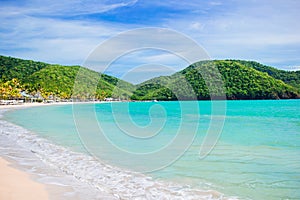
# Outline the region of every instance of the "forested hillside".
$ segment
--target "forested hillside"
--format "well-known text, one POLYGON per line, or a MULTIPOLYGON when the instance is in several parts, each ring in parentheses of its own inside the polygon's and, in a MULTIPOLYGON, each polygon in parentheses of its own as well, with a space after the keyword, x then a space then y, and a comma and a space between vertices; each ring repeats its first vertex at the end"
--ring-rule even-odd
POLYGON ((51 65, 46 63, 33 61, 31 60, 25 60, 11 57, 1 56, 0 54, 0 80, 3 82, 9 81, 15 78, 23 82, 26 78, 27 79, 31 74, 51 65))
POLYGON ((214 83, 216 77, 213 71, 215 65, 220 73, 227 99, 278 99, 299 98, 300 88, 300 71, 292 72, 280 70, 251 61, 235 60, 227 60, 201 61, 193 64, 185 69, 170 76, 163 76, 152 79, 138 85, 137 86, 109 75, 99 73, 80 66, 66 66, 56 65, 22 59, 0 56, 0 99, 12 99, 21 97, 20 92, 33 96, 39 95, 46 99, 55 97, 65 99, 75 98, 80 99, 88 99, 95 98, 101 100, 108 97, 124 99, 141 100, 195 100, 210 99, 212 95, 216 97, 221 93, 222 89, 214 83), (206 81, 201 77, 205 73, 206 81), (78 79, 78 73, 80 69, 80 76, 78 79), (208 83, 211 87, 206 87, 208 83))
POLYGON ((30 60, 24 60, 10 57, 0 56, 0 64, 1 68, 0 75, 0 85, 2 93, 1 97, 5 99, 14 98, 20 98, 19 92, 24 91, 30 95, 35 95, 38 93, 45 99, 52 97, 67 99, 74 97, 75 98, 84 99, 95 98, 100 100, 109 97, 127 99, 132 95, 131 91, 134 90, 134 85, 111 76, 103 74, 78 66, 65 66, 49 64, 30 60), (81 70, 81 79, 76 79, 79 70, 81 70), (77 80, 76 88, 74 91, 74 86, 75 80, 77 80), (95 88, 91 87, 94 85, 98 86, 95 88))
POLYGON ((267 73, 274 78, 277 79, 284 81, 284 82, 293 86, 299 89, 300 92, 300 71, 290 71, 280 70, 273 67, 267 66, 254 61, 235 60, 230 60, 233 61, 238 62, 248 67, 250 67, 262 72, 266 72, 267 73))
POLYGON ((159 100, 194 99, 210 99, 210 93, 217 96, 221 92, 220 88, 212 86, 209 92, 209 89, 206 84, 210 84, 214 83, 213 66, 216 66, 220 73, 225 87, 226 97, 229 99, 275 99, 298 98, 299 94, 297 88, 287 84, 280 80, 276 79, 264 72, 259 71, 251 67, 245 65, 240 61, 227 60, 225 61, 219 60, 221 61, 204 61, 198 62, 190 66, 185 69, 170 76, 166 76, 155 78, 138 85, 138 89, 133 94, 132 99, 142 100, 155 99, 159 100), (206 83, 200 73, 205 73, 208 80, 206 83), (186 81, 189 84, 182 84, 186 81), (191 88, 187 88, 190 84, 191 88))

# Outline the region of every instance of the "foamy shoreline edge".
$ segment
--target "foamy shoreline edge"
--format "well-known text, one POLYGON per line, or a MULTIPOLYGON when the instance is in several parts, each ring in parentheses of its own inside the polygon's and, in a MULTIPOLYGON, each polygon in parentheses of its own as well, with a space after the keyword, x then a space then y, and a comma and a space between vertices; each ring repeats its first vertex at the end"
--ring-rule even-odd
MULTIPOLYGON (((49 195, 45 184, 40 183, 33 178, 32 175, 16 167, 17 163, 9 161, 5 156, 0 155, 0 172, 1 176, 0 185, 0 199, 7 199, 16 200, 20 199, 27 200, 35 200, 33 199, 47 200, 49 199, 49 195)), ((5 110, 1 114, 10 110, 17 109, 33 107, 38 106, 44 106, 48 104, 34 103, 24 103, 26 104, 14 105, 1 105, 0 108, 5 110)))
MULTIPOLYGON (((162 184, 158 182, 154 182, 150 180, 150 181, 146 183, 141 183, 145 185, 149 184, 153 185, 149 188, 156 187, 156 186, 161 188, 157 192, 158 197, 163 197, 160 195, 164 195, 165 192, 168 192, 169 195, 174 196, 173 197, 178 195, 178 199, 179 198, 188 194, 191 194, 190 198, 187 199, 208 199, 207 196, 210 199, 215 199, 214 196, 217 195, 216 191, 210 191, 194 190, 189 188, 183 189, 179 191, 176 188, 174 192, 173 189, 175 187, 179 185, 168 185, 162 184), (206 196, 206 198, 203 198, 203 196, 206 196), (166 187, 167 188, 163 188, 161 187, 166 187)), ((0 110, 2 110, 2 114, 7 111, 9 111, 15 109, 20 109, 39 106, 62 105, 75 104, 72 102, 64 102, 62 103, 53 103, 49 104, 37 103, 29 103, 21 105, 10 105, 0 106, 0 110)), ((130 174, 130 176, 134 176, 129 178, 133 180, 133 182, 135 182, 141 180, 141 181, 145 181, 145 177, 139 177, 138 175, 136 178, 134 174, 130 174)), ((140 199, 154 199, 152 195, 151 196, 152 191, 148 191, 147 192, 145 190, 146 196, 143 197, 145 198, 137 198, 140 199), (147 193, 149 192, 150 194, 148 197, 147 193)), ((116 174, 120 173, 120 175, 124 175, 124 173, 117 170, 116 174)), ((117 196, 112 196, 112 198, 117 197, 117 199, 121 198, 117 194, 117 196)), ((222 198, 221 196, 221 199, 237 199, 235 198, 222 198)), ((84 103, 99 103, 97 102, 81 102, 84 103)), ((123 198, 123 196, 122 199, 133 199, 131 198, 123 198)), ((133 185, 131 184, 127 186, 131 187, 133 185)), ((108 193, 108 195, 112 195, 112 193, 108 193)), ((165 199, 168 199, 167 195, 165 199)))
MULTIPOLYGON (((63 189, 64 188, 59 188, 59 192, 55 191, 59 186, 49 185, 38 180, 39 179, 38 175, 34 175, 34 173, 30 173, 22 167, 20 163, 14 159, 8 157, 0 154, 0 163, 1 168, 0 169, 3 175, 7 176, 1 176, 1 179, 6 180, 6 178, 13 178, 13 180, 17 180, 18 184, 14 185, 1 183, 0 188, 0 199, 8 197, 12 200, 36 200, 47 200, 51 197, 51 193, 53 193, 52 197, 56 197, 63 193, 70 192, 63 189), (17 192, 13 190, 17 188, 21 188, 21 186, 25 187, 28 191, 24 192, 22 190, 17 192), (32 194, 37 194, 34 196, 30 195, 32 194), (17 195, 21 193, 23 195, 17 195), (18 193, 16 194, 12 193, 18 193)), ((13 105, 0 105, 0 120, 6 121, 2 118, 5 113, 13 110, 24 109, 35 107, 48 106, 70 105, 77 104, 84 104, 103 103, 107 102, 65 102, 43 103, 36 103, 25 103, 13 105)), ((115 197, 111 196, 111 194, 106 194, 102 196, 110 199, 115 197)), ((62 195, 63 196, 54 199, 60 200, 66 198, 62 195)), ((78 200, 82 198, 76 198, 76 197, 71 199, 78 200)))

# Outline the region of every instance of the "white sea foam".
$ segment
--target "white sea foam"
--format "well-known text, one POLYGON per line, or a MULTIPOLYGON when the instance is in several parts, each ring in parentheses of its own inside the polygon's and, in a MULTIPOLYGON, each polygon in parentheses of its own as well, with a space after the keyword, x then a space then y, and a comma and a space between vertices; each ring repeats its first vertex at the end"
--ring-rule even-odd
MULTIPOLYGON (((91 156, 81 153, 74 152, 64 147, 58 146, 43 138, 21 127, 0 119, 0 138, 1 155, 16 159, 20 164, 31 166, 30 170, 40 176, 40 181, 50 184, 65 186, 69 186, 73 188, 73 193, 69 194, 65 193, 63 199, 78 197, 78 199, 192 199, 199 200, 203 199, 207 200, 212 199, 237 199, 235 198, 227 198, 223 195, 215 191, 206 191, 179 185, 171 183, 154 180, 150 177, 143 174, 133 172, 117 168, 103 163, 91 156), (43 161, 43 164, 38 164, 33 158, 38 158, 43 161)), ((3 114, 5 110, 0 110, 0 118, 3 114)))

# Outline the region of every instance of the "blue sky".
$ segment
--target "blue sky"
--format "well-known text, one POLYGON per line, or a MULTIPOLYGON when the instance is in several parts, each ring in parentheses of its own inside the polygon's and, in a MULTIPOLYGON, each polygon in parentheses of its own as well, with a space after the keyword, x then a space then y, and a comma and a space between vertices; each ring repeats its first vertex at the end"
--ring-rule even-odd
MULTIPOLYGON (((180 32, 192 38, 206 50, 212 59, 222 59, 226 58, 255 60, 265 64, 288 70, 300 69, 300 11, 300 0, 249 0, 245 1, 239 0, 193 0, 187 1, 171 0, 167 1, 159 0, 70 0, 63 1, 57 0, 0 0, 0 54, 53 63, 57 63, 70 65, 77 64, 81 65, 92 51, 101 43, 123 31, 137 28, 154 27, 169 28, 180 32)), ((150 68, 149 57, 153 57, 155 53, 147 51, 135 56, 131 55, 129 60, 121 59, 115 63, 126 71, 131 67, 140 65, 150 68)), ((165 56, 166 52, 156 52, 156 58, 165 58, 160 64, 173 66, 174 71, 185 67, 183 62, 171 56, 165 56)), ((120 68, 109 70, 111 74, 120 75, 120 68)), ((157 72, 162 74, 163 69, 157 72)))

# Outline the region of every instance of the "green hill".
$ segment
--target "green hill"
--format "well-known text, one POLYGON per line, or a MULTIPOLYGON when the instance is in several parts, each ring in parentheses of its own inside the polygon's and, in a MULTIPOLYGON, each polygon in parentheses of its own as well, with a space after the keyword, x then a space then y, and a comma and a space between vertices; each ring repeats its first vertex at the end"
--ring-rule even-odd
MULTIPOLYGON (((184 100, 197 99, 210 99, 210 93, 203 78, 199 72, 199 69, 206 74, 210 82, 214 82, 214 76, 212 70, 213 65, 217 67, 222 77, 225 87, 227 99, 276 99, 299 98, 299 94, 298 89, 271 76, 268 73, 256 70, 254 67, 247 66, 240 61, 229 60, 221 61, 204 61, 198 62, 190 66, 185 69, 170 76, 164 76, 152 79, 138 85, 137 89, 133 94, 132 99, 141 100, 148 100, 152 99, 163 100, 173 100, 180 99, 184 100), (193 92, 194 90, 195 95, 193 95, 187 84, 183 84, 186 80, 191 87, 193 92)), ((217 95, 221 88, 214 87, 216 88, 211 88, 214 95, 217 95)), ((296 77, 297 80, 300 77, 296 77)))
POLYGON ((49 66, 35 73, 28 77, 28 84, 30 84, 33 91, 42 91, 46 93, 53 93, 58 96, 64 98, 69 98, 73 97, 82 98, 88 98, 94 96, 99 99, 103 99, 106 97, 123 98, 127 98, 132 94, 128 91, 132 90, 133 85, 124 81, 119 80, 120 84, 117 78, 102 74, 96 72, 79 66, 63 66, 55 65, 53 66, 49 66), (76 79, 79 69, 81 70, 80 72, 81 78, 76 79), (97 85, 96 91, 90 86, 97 85), (76 80, 76 88, 73 87, 76 80), (113 82, 109 82, 109 80, 113 80, 113 82))
POLYGON ((17 83, 21 85, 17 87, 19 88, 25 89, 27 93, 34 95, 39 92, 44 98, 48 98, 49 96, 53 96, 61 98, 69 98, 74 97, 82 99, 95 97, 98 99, 102 99, 109 97, 127 99, 131 96, 135 86, 132 84, 111 76, 103 74, 78 66, 68 66, 54 65, 45 63, 2 56, 0 56, 0 64, 1 68, 0 75, 0 83, 9 82, 13 79, 18 79, 17 83), (76 79, 79 69, 82 75, 80 79, 76 79), (76 85, 77 87, 73 91, 75 80, 79 81, 76 85), (92 87, 93 85, 97 85, 96 89, 92 87))
POLYGON ((13 78, 17 78, 18 80, 23 81, 29 76, 35 72, 36 72, 50 65, 46 63, 33 61, 31 60, 25 60, 11 57, 1 56, 0 54, 0 80, 4 82, 12 80, 13 78))
POLYGON ((253 68, 259 71, 268 73, 271 76, 276 79, 282 80, 282 81, 299 89, 300 92, 300 71, 290 71, 280 70, 273 67, 267 66, 254 61, 235 60, 230 60, 233 61, 238 62, 245 66, 253 68))
POLYGON ((299 98, 300 88, 300 71, 292 72, 280 70, 251 61, 235 60, 204 61, 198 62, 190 66, 185 69, 170 76, 163 76, 152 79, 136 86, 132 84, 109 75, 103 74, 78 66, 66 66, 56 65, 4 56, 0 56, 0 97, 5 98, 13 98, 17 96, 18 91, 25 90, 29 94, 35 95, 39 93, 46 98, 53 96, 61 98, 69 98, 73 97, 83 99, 87 99, 92 98, 103 99, 107 97, 138 100, 149 100, 153 99, 162 100, 174 100, 178 99, 187 100, 193 100, 210 99, 210 93, 216 96, 220 92, 220 88, 216 87, 212 87, 210 92, 203 78, 198 72, 201 71, 206 74, 210 82, 214 80, 214 76, 212 70, 213 65, 217 67, 222 77, 228 99, 276 99, 299 98), (77 77, 79 69, 81 77, 77 77), (76 87, 74 90, 74 82, 76 81, 76 87), (184 84, 186 80, 189 84, 184 84), (97 88, 92 88, 95 84, 97 88))

